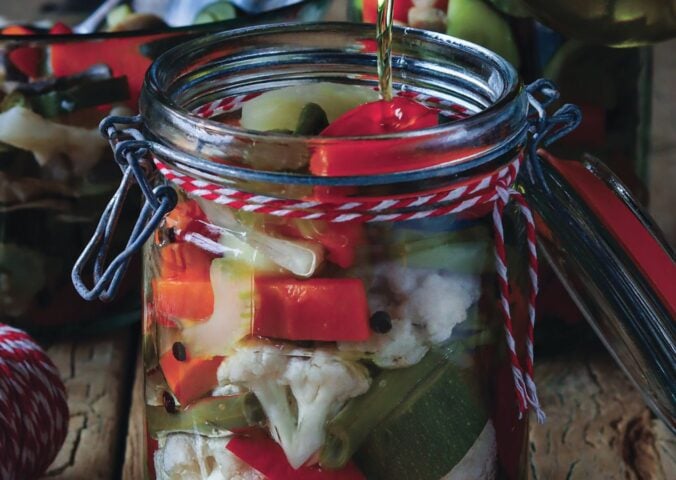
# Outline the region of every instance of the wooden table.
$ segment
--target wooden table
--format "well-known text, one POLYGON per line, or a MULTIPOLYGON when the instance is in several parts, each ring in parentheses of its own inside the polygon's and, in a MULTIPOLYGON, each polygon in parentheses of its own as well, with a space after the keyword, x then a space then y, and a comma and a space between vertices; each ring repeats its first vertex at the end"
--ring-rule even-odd
MULTIPOLYGON (((531 479, 536 480, 642 479, 671 480, 676 469, 676 440, 661 421, 656 420, 645 406, 638 393, 605 353, 597 352, 568 354, 538 362, 536 374, 543 404, 549 419, 545 425, 532 424, 530 443, 531 479)), ((64 447, 45 477, 54 480, 141 480, 143 469, 140 453, 143 447, 142 399, 143 389, 140 362, 136 360, 137 333, 131 328, 113 335, 61 343, 49 348, 49 353, 65 377, 71 410, 70 431, 64 447)))
MULTIPOLYGON (((530 444, 532 478, 548 480, 603 479, 674 479, 676 474, 676 441, 663 424, 652 416, 636 391, 604 351, 598 349, 593 353, 574 352, 538 362, 536 376, 539 383, 542 403, 549 416, 547 425, 532 425, 530 444)), ((48 351, 64 376, 69 395, 71 414, 69 435, 64 447, 44 478, 74 480, 142 479, 142 379, 138 358, 138 327, 131 327, 106 336, 62 342, 49 347, 48 351)), ((676 41, 656 48, 653 180, 651 187, 654 213, 673 243, 676 238, 676 220, 672 207, 676 202, 676 190, 671 186, 676 176, 676 94, 672 88, 676 73, 676 41)))

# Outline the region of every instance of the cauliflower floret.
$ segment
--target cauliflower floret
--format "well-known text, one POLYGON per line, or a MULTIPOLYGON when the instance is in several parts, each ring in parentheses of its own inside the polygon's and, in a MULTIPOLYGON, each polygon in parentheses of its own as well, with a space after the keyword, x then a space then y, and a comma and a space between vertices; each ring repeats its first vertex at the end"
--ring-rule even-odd
POLYGON ((466 320, 468 309, 479 299, 480 291, 478 277, 438 270, 408 268, 398 263, 385 263, 376 267, 370 288, 369 305, 371 312, 382 310, 390 313, 392 324, 391 330, 384 334, 374 333, 367 342, 339 342, 338 347, 341 351, 353 351, 370 353, 375 364, 383 368, 399 368, 414 365, 420 361, 431 345, 441 344, 449 339, 456 325, 466 320), (385 290, 388 294, 378 293, 385 290))
POLYGON ((224 360, 218 371, 218 383, 240 385, 249 389, 256 395, 268 419, 271 436, 281 445, 291 466, 297 468, 306 463, 321 446, 325 437, 324 425, 328 417, 336 413, 348 399, 364 394, 370 386, 370 378, 367 369, 358 363, 343 360, 328 350, 316 349, 311 357, 294 356, 292 352, 285 354, 275 347, 266 345, 240 347, 234 354, 224 360), (289 391, 294 401, 289 403, 289 391))
POLYGON ((162 440, 160 449, 155 452, 154 462, 158 480, 264 480, 264 476, 240 460, 225 448, 230 438, 206 438, 198 435, 182 434, 172 434, 162 440))
POLYGON ((234 385, 228 384, 230 385, 223 385, 216 388, 212 391, 212 396, 216 397, 233 395, 237 395, 243 393, 244 389, 240 386, 234 385))
POLYGON ((487 480, 492 480, 496 478, 497 474, 497 450, 496 433, 492 422, 489 420, 479 436, 472 446, 461 460, 449 473, 444 476, 441 480, 462 480, 466 479, 487 480))
MULTIPOLYGON (((340 351, 363 352, 371 355, 371 360, 380 367, 393 368, 404 367, 416 364, 422 359, 429 349, 425 342, 423 330, 402 318, 392 318, 392 329, 384 334, 373 334, 368 341, 360 342, 341 342, 337 344, 340 351)), ((369 300, 369 307, 371 312, 382 311, 396 311, 396 307, 383 295, 370 295, 369 300)))
POLYGON ((402 305, 402 315, 406 318, 410 318, 413 324, 422 326, 426 329, 427 339, 433 344, 439 344, 449 339, 454 326, 466 320, 469 307, 477 301, 479 296, 479 290, 476 279, 465 275, 435 273, 420 279, 421 282, 416 290, 410 294, 408 301, 402 305))

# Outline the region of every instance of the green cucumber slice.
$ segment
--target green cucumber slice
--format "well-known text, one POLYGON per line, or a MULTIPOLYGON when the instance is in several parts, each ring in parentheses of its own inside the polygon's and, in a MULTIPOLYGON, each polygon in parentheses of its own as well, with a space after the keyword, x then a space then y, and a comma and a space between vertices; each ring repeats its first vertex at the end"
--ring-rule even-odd
POLYGON ((448 362, 423 381, 387 419, 373 430, 355 457, 356 462, 367 477, 374 480, 389 480, 395 478, 407 478, 419 480, 437 480, 447 474, 467 453, 481 433, 487 421, 488 417, 477 392, 472 389, 471 374, 448 362))
POLYGON ((477 391, 472 387, 472 373, 459 367, 465 345, 459 342, 443 350, 431 350, 418 364, 404 369, 384 370, 375 377, 370 391, 350 401, 338 415, 327 424, 327 441, 320 454, 320 464, 327 468, 340 468, 353 456, 367 478, 374 480, 400 478, 423 480, 437 480, 451 470, 465 455, 481 432, 487 420, 487 415, 477 391))

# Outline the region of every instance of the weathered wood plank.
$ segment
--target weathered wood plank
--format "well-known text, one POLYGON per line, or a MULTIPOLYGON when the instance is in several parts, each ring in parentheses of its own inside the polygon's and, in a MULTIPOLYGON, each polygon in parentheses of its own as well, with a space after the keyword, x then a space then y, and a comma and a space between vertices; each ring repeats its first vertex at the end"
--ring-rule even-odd
POLYGON ((47 352, 61 372, 67 389, 70 412, 69 433, 63 448, 44 477, 53 480, 107 480, 119 476, 121 456, 121 436, 127 414, 131 384, 129 377, 131 365, 130 351, 136 340, 136 336, 130 328, 106 336, 58 342, 48 348, 47 352))
POLYGON ((604 352, 577 354, 539 362, 536 372, 541 402, 549 419, 544 425, 531 424, 530 440, 532 480, 586 480, 590 479, 625 480, 671 480, 676 470, 676 440, 661 421, 654 419, 637 391, 611 359, 604 352))
POLYGON ((143 479, 144 471, 143 455, 144 449, 144 411, 143 407, 144 403, 144 388, 143 363, 140 354, 136 362, 136 368, 132 394, 132 403, 129 416, 127 436, 124 459, 124 465, 122 475, 123 480, 139 480, 143 479))

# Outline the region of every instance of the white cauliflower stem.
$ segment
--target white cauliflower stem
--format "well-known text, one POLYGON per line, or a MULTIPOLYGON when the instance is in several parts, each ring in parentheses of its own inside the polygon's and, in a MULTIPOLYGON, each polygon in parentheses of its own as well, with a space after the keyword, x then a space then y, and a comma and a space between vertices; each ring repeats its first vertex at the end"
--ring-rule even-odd
POLYGON ((155 452, 154 462, 158 480, 263 480, 265 477, 232 454, 225 448, 230 438, 206 438, 198 435, 182 434, 172 434, 162 440, 160 449, 155 452))
POLYGON ((310 358, 284 354, 274 347, 266 345, 240 347, 233 355, 225 359, 218 370, 219 383, 241 385, 251 390, 258 398, 268 419, 271 435, 282 447, 291 466, 296 469, 305 464, 322 445, 325 435, 324 426, 329 416, 336 414, 346 401, 367 392, 371 383, 368 371, 360 364, 343 360, 327 350, 317 349, 310 358), (290 403, 289 392, 293 399, 290 403))

